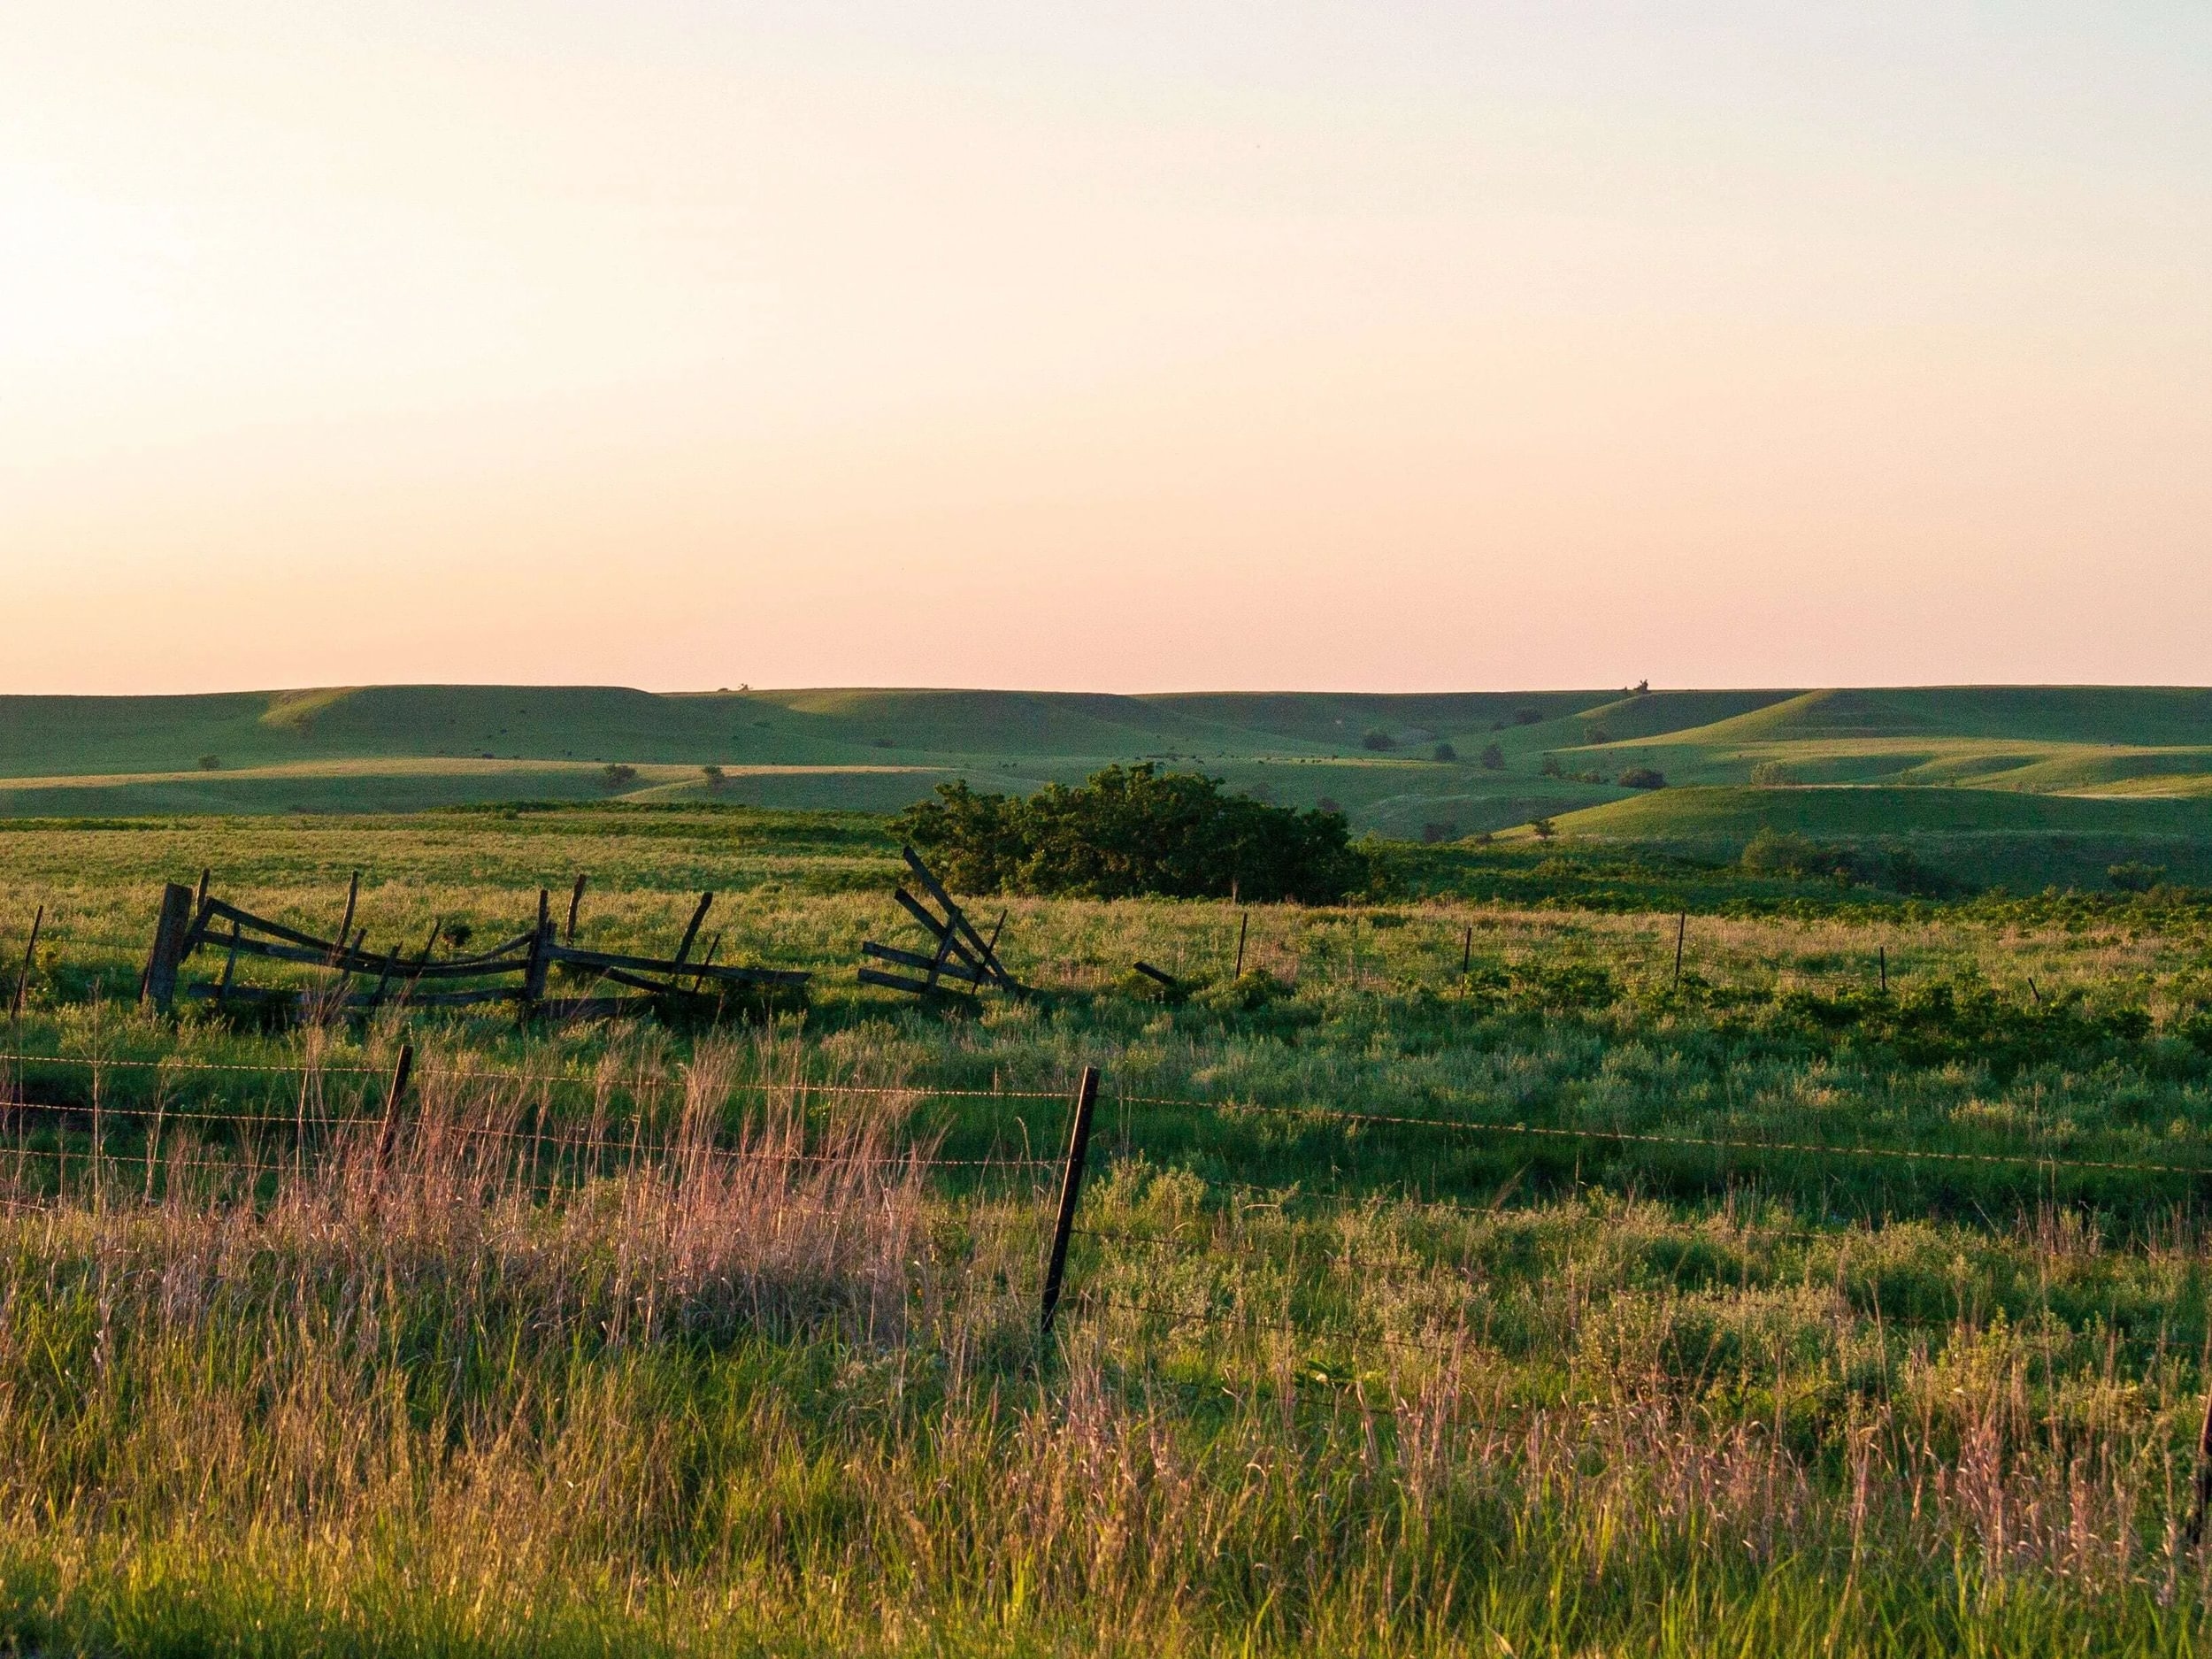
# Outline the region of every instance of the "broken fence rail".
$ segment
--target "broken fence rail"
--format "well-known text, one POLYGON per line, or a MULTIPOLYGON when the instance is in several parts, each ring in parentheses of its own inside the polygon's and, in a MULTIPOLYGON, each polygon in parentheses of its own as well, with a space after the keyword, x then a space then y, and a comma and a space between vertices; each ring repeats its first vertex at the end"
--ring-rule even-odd
MULTIPOLYGON (((668 996, 704 996, 708 987, 801 987, 812 977, 806 972, 714 963, 712 946, 704 960, 690 961, 690 951, 715 895, 703 894, 673 957, 586 949, 560 941, 550 920, 549 892, 541 889, 535 925, 477 954, 434 959, 438 925, 412 956, 397 945, 380 953, 365 949, 365 931, 351 933, 358 878, 349 888, 343 934, 325 940, 212 896, 173 883, 166 886, 142 987, 147 999, 166 1010, 178 995, 225 1005, 312 1002, 336 1010, 367 1010, 402 1001, 414 1006, 455 1008, 511 1001, 530 1010, 558 1018, 604 1017, 644 1010, 668 996), (241 956, 322 968, 339 976, 334 986, 278 988, 239 985, 234 975, 241 956), (641 996, 548 996, 548 974, 556 965, 646 994, 641 996), (179 987, 183 964, 202 949, 224 953, 219 980, 179 987), (515 984, 483 983, 512 978, 515 984)), ((572 940, 581 883, 571 907, 568 937, 572 940)))

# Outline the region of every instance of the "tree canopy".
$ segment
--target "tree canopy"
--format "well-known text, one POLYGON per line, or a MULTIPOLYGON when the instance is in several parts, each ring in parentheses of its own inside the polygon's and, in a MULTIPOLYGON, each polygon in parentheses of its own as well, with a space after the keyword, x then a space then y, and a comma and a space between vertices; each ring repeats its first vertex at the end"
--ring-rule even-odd
POLYGON ((1348 822, 1339 812, 1277 807, 1225 791, 1222 780, 1193 772, 1166 772, 1148 764, 1109 766, 1074 788, 1054 782, 1030 797, 977 793, 964 780, 939 786, 934 798, 900 813, 894 826, 926 855, 949 885, 970 892, 1013 892, 1114 898, 1133 896, 1223 897, 1234 892, 1254 901, 1337 902, 1368 882, 1370 861, 1350 843, 1348 822))

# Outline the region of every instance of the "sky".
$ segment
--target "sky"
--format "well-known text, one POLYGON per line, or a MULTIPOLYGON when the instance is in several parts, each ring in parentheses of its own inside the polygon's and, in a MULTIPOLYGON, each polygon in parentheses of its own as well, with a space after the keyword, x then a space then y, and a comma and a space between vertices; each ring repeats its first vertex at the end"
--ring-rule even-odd
POLYGON ((2186 3, 1262 4, 519 0, 19 0, 0 26, 0 692, 155 692, 411 681, 1398 690, 1573 686, 2212 681, 2212 6, 2186 3))

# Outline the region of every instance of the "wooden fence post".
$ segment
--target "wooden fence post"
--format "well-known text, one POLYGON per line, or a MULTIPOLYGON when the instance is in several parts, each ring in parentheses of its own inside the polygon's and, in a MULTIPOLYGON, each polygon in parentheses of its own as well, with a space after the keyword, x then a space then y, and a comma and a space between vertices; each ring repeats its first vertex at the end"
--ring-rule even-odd
POLYGON ((357 869, 351 875, 343 915, 335 939, 337 949, 331 958, 334 966, 345 951, 357 908, 359 890, 360 872, 357 869))
POLYGON ((1245 958, 1247 934, 1248 927, 1248 910, 1240 912, 1240 930, 1236 952, 1235 965, 1233 979, 1240 979, 1245 958))
POLYGON ((1886 995, 1887 990, 1886 943, 1878 947, 1878 968, 1879 978, 1879 988, 1886 995))
POLYGON ((179 969, 184 957, 186 937, 191 925, 194 896, 192 888, 173 882, 165 885, 152 948, 142 981, 142 1000, 150 1002, 160 1012, 168 1012, 173 1002, 179 969))
POLYGON ((565 932, 565 943, 574 944, 579 922, 580 910, 586 890, 588 880, 588 873, 580 873, 575 879, 565 932))
POLYGON ((551 943, 551 925, 549 916, 549 891, 541 887, 539 892, 537 919, 525 973, 522 993, 522 1011, 527 1016, 543 998, 550 962, 549 949, 551 943))
POLYGON ((1686 910, 1681 913, 1678 923, 1677 948, 1674 959, 1673 985, 1678 989, 1681 978, 1684 949, 1686 935, 1686 910))
POLYGON ((1082 1072, 1075 1101, 1054 1237, 1043 1286, 1041 1310, 1041 1335, 1048 1339, 1052 1332, 1060 1299, 1071 1232, 1084 1175, 1099 1078, 1097 1067, 1087 1064, 1082 1072))

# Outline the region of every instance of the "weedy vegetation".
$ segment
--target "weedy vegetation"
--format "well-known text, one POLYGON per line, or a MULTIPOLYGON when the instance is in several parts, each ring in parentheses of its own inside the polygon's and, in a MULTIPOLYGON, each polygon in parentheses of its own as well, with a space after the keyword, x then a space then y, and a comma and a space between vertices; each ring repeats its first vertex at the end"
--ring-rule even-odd
POLYGON ((1704 862, 1610 844, 1371 846, 1346 902, 1231 902, 1006 879, 1001 955, 1038 997, 915 1006, 853 982, 859 941, 897 926, 898 836, 881 818, 710 807, 597 806, 388 817, 18 823, 0 830, 0 994, 22 987, 0 1072, 0 1636, 24 1653, 2196 1654, 2212 1633, 2212 1575, 2191 1529, 2211 1338, 2203 1197, 2212 1176, 2212 910, 2163 881, 2032 898, 1908 893, 1822 854, 1704 862), (397 1014, 264 1027, 200 1010, 165 1021, 134 1001, 159 886, 206 867, 255 910, 328 934, 354 869, 370 941, 503 937, 588 870, 580 936, 600 949, 664 949, 711 887, 722 959, 816 970, 807 1010, 719 1029, 397 1014), (1104 1074, 1057 1328, 1039 1338, 1037 1297, 1075 1075, 1104 1074), (415 1065, 396 1110, 388 1087, 402 1042, 415 1065))

